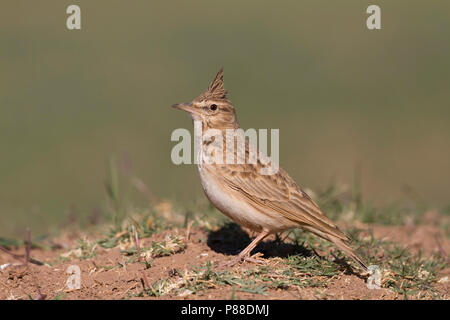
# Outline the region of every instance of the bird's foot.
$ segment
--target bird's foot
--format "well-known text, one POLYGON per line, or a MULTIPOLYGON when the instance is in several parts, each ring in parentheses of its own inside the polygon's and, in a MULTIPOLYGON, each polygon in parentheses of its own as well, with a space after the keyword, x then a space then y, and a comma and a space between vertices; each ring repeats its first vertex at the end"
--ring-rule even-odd
POLYGON ((259 259, 262 255, 262 253, 257 253, 251 256, 241 256, 239 255, 235 257, 230 261, 224 264, 225 267, 231 267, 237 264, 238 263, 246 261, 249 262, 253 263, 264 264, 265 262, 265 260, 259 259))
POLYGON ((266 260, 264 259, 258 259, 261 258, 263 254, 259 252, 255 254, 251 256, 250 256, 245 259, 244 260, 249 262, 261 264, 265 264, 266 262, 266 260))

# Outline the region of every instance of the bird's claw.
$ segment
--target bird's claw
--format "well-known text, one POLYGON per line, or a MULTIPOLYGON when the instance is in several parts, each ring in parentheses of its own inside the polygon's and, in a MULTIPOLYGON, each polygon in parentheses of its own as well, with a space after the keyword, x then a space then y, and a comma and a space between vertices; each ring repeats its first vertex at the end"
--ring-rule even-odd
POLYGON ((234 258, 230 261, 224 264, 225 267, 231 267, 237 264, 238 263, 246 261, 249 262, 253 263, 264 264, 265 262, 265 260, 259 259, 257 259, 263 255, 261 253, 257 253, 251 256, 238 256, 234 258))

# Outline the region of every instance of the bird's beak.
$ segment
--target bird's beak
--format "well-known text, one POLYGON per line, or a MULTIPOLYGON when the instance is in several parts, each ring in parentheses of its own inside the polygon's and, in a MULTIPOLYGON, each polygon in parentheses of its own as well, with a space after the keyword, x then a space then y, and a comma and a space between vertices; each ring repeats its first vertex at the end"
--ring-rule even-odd
POLYGON ((197 113, 197 111, 193 107, 192 103, 178 103, 180 104, 176 104, 172 105, 172 107, 178 109, 186 111, 190 113, 197 113))

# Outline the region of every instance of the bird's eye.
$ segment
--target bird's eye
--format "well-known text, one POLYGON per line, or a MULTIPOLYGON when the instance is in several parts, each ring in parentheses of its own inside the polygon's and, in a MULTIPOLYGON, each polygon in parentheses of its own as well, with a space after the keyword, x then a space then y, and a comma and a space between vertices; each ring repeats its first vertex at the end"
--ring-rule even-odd
POLYGON ((217 105, 216 104, 212 104, 210 107, 210 109, 214 111, 217 110, 217 105))

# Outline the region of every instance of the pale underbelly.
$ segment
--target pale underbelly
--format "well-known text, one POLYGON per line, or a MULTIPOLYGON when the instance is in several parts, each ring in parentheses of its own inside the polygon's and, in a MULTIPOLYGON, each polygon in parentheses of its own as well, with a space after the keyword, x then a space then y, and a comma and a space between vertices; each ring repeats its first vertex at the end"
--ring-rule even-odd
POLYGON ((296 224, 280 215, 279 213, 273 212, 272 214, 268 213, 262 213, 246 203, 244 199, 239 199, 237 195, 232 193, 238 191, 225 190, 219 186, 214 178, 212 178, 205 168, 199 167, 199 173, 203 189, 207 197, 216 208, 238 224, 256 231, 260 231, 264 229, 268 230, 271 232, 278 232, 296 227, 296 224))

